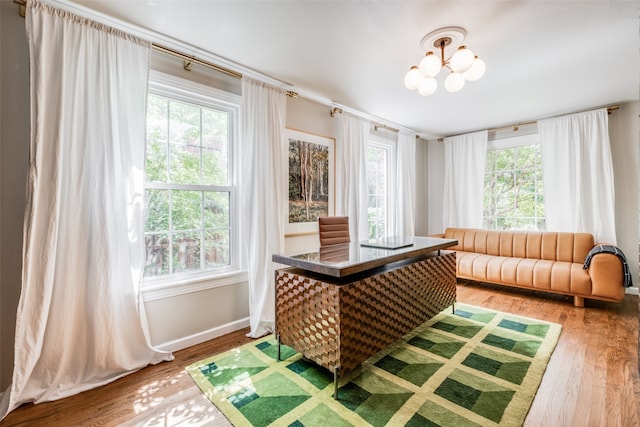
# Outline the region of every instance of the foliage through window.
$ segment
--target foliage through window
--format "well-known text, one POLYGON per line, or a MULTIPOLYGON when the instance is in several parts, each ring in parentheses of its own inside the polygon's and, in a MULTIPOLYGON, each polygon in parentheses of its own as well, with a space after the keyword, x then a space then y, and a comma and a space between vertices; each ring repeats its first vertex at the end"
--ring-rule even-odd
POLYGON ((145 183, 145 235, 146 253, 145 276, 163 276, 178 273, 221 269, 232 265, 232 215, 234 203, 234 193, 231 156, 232 134, 234 115, 232 111, 216 105, 184 99, 184 95, 176 98, 151 92, 148 97, 147 118, 147 137, 145 183))
POLYGON ((507 141, 499 141, 494 145, 489 147, 487 154, 485 178, 483 223, 485 228, 492 229, 517 230, 537 230, 542 232, 545 228, 543 188, 540 144, 537 141, 537 135, 530 135, 526 137, 511 138, 507 141))

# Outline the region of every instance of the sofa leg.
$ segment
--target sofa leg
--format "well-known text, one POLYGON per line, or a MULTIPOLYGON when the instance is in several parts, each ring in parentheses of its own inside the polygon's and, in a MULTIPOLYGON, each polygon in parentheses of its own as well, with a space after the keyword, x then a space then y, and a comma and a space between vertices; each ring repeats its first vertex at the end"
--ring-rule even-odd
POLYGON ((584 307, 584 298, 582 297, 574 296, 574 306, 577 307, 584 307))

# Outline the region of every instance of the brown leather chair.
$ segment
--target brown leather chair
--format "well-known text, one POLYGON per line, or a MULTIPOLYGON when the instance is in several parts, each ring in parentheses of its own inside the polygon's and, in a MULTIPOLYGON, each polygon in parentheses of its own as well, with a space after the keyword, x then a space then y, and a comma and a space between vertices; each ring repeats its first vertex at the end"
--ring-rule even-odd
POLYGON ((318 217, 319 225, 319 229, 320 247, 325 246, 343 243, 349 243, 350 241, 349 224, 347 216, 336 216, 332 217, 318 217))

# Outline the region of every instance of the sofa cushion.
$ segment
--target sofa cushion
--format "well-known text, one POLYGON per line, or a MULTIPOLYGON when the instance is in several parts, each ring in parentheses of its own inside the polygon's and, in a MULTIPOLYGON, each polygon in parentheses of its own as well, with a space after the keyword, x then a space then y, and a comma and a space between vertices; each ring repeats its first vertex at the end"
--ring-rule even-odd
POLYGON ((574 294, 591 295, 591 280, 587 271, 583 269, 581 264, 570 262, 499 256, 494 256, 462 251, 457 251, 457 276, 462 278, 523 287, 528 287, 539 290, 574 294))

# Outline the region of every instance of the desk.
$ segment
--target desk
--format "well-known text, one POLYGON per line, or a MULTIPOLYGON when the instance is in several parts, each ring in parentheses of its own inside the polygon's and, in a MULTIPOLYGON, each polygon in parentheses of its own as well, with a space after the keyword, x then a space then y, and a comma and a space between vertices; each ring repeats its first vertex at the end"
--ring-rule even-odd
POLYGON ((276 270, 276 335, 278 342, 292 347, 306 358, 326 368, 334 374, 334 396, 337 396, 338 376, 354 369, 367 359, 455 302, 456 294, 456 256, 454 252, 441 253, 441 250, 457 244, 458 240, 420 237, 414 237, 414 245, 394 250, 364 247, 357 242, 329 246, 312 253, 290 256, 278 254, 272 256, 273 261, 295 267, 276 270))

